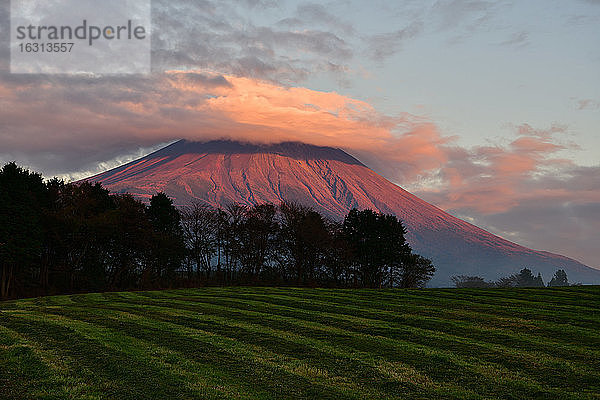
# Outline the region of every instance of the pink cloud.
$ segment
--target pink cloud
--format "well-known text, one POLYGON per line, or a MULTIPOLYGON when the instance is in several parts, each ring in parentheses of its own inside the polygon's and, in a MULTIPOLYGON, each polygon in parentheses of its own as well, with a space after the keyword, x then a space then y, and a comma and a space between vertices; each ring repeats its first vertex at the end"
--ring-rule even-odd
POLYGON ((1 102, 0 117, 6 124, 0 131, 0 147, 25 151, 50 152, 63 148, 70 153, 84 154, 88 151, 105 147, 106 143, 148 145, 183 138, 193 140, 231 139, 258 142, 301 141, 317 145, 341 147, 359 156, 392 178, 408 182, 429 171, 440 168, 448 159, 444 147, 452 138, 443 137, 431 122, 409 114, 390 116, 379 113, 369 103, 333 92, 323 92, 301 87, 286 87, 255 79, 193 71, 171 71, 156 77, 133 79, 123 82, 88 79, 65 81, 45 81, 43 85, 29 84, 0 84, 0 92, 7 91, 10 95, 1 102))
POLYGON ((442 183, 438 187, 420 190, 420 195, 445 209, 465 213, 490 214, 504 212, 525 202, 535 198, 547 200, 584 203, 589 202, 600 202, 600 191, 574 187, 567 189, 556 187, 556 182, 571 179, 568 174, 577 167, 572 160, 557 157, 557 153, 566 149, 575 149, 579 147, 559 137, 567 132, 565 127, 553 126, 547 129, 535 129, 526 123, 515 128, 518 137, 507 145, 487 146, 474 147, 470 149, 458 148, 448 150, 448 161, 437 175, 442 183))

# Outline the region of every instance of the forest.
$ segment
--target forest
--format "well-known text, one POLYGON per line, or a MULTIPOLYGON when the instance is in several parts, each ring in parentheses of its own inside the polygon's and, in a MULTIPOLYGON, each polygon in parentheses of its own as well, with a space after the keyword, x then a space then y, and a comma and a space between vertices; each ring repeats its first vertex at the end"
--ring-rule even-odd
POLYGON ((313 209, 293 202, 253 205, 231 204, 222 209, 199 203, 177 208, 165 193, 157 193, 145 203, 128 194, 112 194, 98 183, 67 183, 56 178, 45 181, 40 174, 25 169, 12 162, 0 169, 0 299, 67 293, 228 285, 334 287, 340 288, 423 287, 436 271, 431 261, 413 252, 405 238, 406 230, 398 217, 367 210, 351 210, 342 221, 330 220, 313 209))

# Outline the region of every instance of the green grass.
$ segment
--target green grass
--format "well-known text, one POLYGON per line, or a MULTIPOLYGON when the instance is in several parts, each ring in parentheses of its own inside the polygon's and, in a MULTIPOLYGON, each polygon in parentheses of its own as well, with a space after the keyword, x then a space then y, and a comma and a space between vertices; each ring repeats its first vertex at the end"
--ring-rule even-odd
POLYGON ((517 289, 338 290, 280 288, 243 288, 239 287, 61 296, 0 302, 0 399, 192 399, 199 398, 330 399, 443 398, 470 399, 600 399, 600 287, 517 289))

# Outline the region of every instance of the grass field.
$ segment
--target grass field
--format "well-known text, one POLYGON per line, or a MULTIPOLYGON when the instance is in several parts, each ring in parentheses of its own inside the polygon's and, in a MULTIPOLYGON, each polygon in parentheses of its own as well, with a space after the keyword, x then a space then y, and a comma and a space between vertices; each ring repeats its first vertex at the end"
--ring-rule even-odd
POLYGON ((21 399, 143 399, 244 398, 289 399, 481 398, 600 399, 600 287, 578 287, 555 289, 511 289, 342 290, 238 287, 60 296, 4 302, 0 303, 0 398, 21 399))

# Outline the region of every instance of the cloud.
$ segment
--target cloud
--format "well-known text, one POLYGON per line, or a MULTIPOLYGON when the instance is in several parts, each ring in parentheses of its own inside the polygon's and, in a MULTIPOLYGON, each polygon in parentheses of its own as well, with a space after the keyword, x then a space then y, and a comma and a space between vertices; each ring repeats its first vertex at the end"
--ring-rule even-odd
POLYGON ((558 187, 551 190, 546 186, 558 175, 568 174, 574 166, 572 161, 557 156, 561 150, 578 148, 575 144, 565 139, 567 130, 564 126, 554 125, 546 129, 535 129, 526 123, 514 128, 518 136, 506 145, 478 146, 471 148, 450 147, 446 148, 448 160, 437 173, 437 181, 442 183, 439 189, 431 188, 420 193, 443 208, 460 212, 471 211, 483 214, 503 212, 518 204, 522 199, 544 195, 553 196, 569 196, 569 191, 562 192, 558 187))
MULTIPOLYGON (((153 4, 153 32, 152 36, 153 71, 158 72, 173 69, 200 69, 279 82, 292 83, 305 79, 309 74, 320 71, 337 72, 327 67, 331 64, 343 65, 353 57, 353 48, 343 37, 335 33, 336 28, 341 29, 341 33, 347 33, 352 30, 351 26, 332 16, 321 6, 308 3, 299 6, 295 18, 284 18, 290 24, 258 25, 250 21, 242 10, 229 2, 205 0, 201 2, 189 2, 181 0, 155 0, 153 4)), ((261 9, 273 6, 270 2, 247 1, 243 3, 253 9, 261 9)))
POLYGON ((352 24, 344 21, 342 19, 328 11, 327 7, 322 4, 314 3, 304 3, 297 6, 295 21, 300 23, 309 25, 312 24, 319 24, 332 29, 340 31, 346 34, 351 35, 355 33, 355 30, 352 24))
POLYGON ((579 110, 596 110, 600 109, 600 102, 596 101, 592 99, 581 99, 577 101, 576 109, 579 110))
POLYGON ((432 14, 437 17, 440 30, 453 30, 459 28, 463 28, 471 31, 477 29, 491 19, 498 12, 499 2, 476 0, 438 0, 431 8, 432 14))
MULTIPOLYGON (((597 246, 597 233, 600 229, 600 219, 596 217, 600 212, 600 200, 598 194, 600 183, 597 178, 600 174, 600 167, 577 167, 570 171, 571 176, 560 178, 559 187, 542 189, 544 182, 537 182, 538 187, 529 195, 519 199, 518 203, 506 210, 492 213, 477 213, 467 209, 454 213, 459 216, 469 216, 474 223, 520 244, 536 249, 551 250, 556 253, 568 255, 590 266, 600 268, 597 246), (586 183, 582 188, 581 181, 589 178, 595 180, 594 184, 586 183)), ((549 186, 554 186, 557 182, 545 182, 549 186)))
POLYGON ((258 79, 198 71, 179 71, 173 70, 161 75, 113 78, 97 77, 79 77, 25 78, 14 75, 0 83, 0 118, 4 123, 0 130, 0 146, 3 160, 12 155, 29 154, 32 160, 51 160, 68 172, 76 168, 87 170, 93 165, 137 148, 178 139, 205 140, 227 138, 259 142, 302 141, 319 145, 336 146, 343 140, 344 146, 398 179, 412 179, 424 171, 437 168, 445 162, 447 156, 439 147, 450 140, 441 136, 434 125, 428 121, 408 114, 389 116, 378 113, 370 104, 333 92, 320 92, 301 87, 286 87, 258 79))
POLYGON ((525 47, 529 42, 529 33, 526 31, 521 31, 513 33, 507 40, 506 40, 500 43, 500 45, 504 46, 517 47, 525 47))
MULTIPOLYGON (((513 128, 517 135, 510 143, 466 148, 456 146, 453 137, 443 136, 430 120, 406 113, 392 116, 379 113, 368 103, 333 92, 322 92, 300 87, 288 87, 257 79, 199 71, 173 71, 158 75, 118 78, 57 76, 50 78, 11 76, 0 82, 0 120, 4 121, 0 129, 0 156, 5 159, 25 154, 45 168, 54 165, 51 174, 90 169, 99 163, 138 149, 182 138, 193 140, 230 139, 263 142, 301 141, 318 145, 342 147, 387 177, 422 194, 444 209, 482 213, 502 212, 516 205, 526 196, 540 196, 547 188, 538 186, 556 174, 566 174, 575 164, 558 156, 562 150, 576 148, 575 144, 567 140, 567 128, 558 124, 541 130, 524 123, 513 128)), ((547 194, 568 196, 557 188, 547 194)))
POLYGON ((422 32, 423 28, 423 23, 418 20, 410 23, 410 24, 403 28, 393 32, 373 35, 365 38, 367 45, 369 57, 377 61, 382 61, 400 51, 403 45, 407 40, 412 39, 422 32))
POLYGON ((281 3, 276 0, 237 0, 237 2, 245 5, 250 8, 266 9, 278 7, 281 3))

